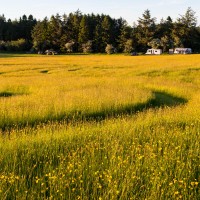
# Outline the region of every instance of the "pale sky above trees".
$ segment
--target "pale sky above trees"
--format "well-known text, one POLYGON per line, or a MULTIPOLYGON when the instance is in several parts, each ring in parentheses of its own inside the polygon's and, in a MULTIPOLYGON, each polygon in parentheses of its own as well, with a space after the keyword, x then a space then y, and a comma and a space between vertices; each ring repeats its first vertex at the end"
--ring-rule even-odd
POLYGON ((169 16, 174 20, 178 18, 180 14, 183 15, 186 11, 189 6, 196 12, 196 16, 198 16, 198 24, 200 24, 200 0, 139 0, 141 1, 135 0, 81 0, 36 0, 32 1, 28 0, 0 0, 1 5, 0 8, 0 15, 5 14, 6 19, 11 18, 12 20, 21 16, 25 14, 27 15, 31 14, 38 19, 43 19, 46 15, 48 18, 52 15, 58 13, 61 15, 71 13, 69 12, 74 12, 79 9, 82 13, 87 14, 91 14, 92 12, 95 14, 100 14, 102 13, 110 15, 112 17, 117 18, 121 17, 128 21, 130 25, 137 21, 144 11, 144 10, 149 9, 151 12, 152 17, 156 17, 158 22, 159 22, 162 17, 165 19, 169 16))

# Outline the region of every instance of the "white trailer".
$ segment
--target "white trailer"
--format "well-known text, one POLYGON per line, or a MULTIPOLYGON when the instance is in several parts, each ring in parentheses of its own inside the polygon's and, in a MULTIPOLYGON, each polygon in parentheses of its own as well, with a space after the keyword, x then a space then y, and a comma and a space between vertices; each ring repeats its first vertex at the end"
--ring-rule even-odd
POLYGON ((191 54, 192 53, 192 49, 190 48, 175 48, 174 53, 175 54, 191 54))
POLYGON ((148 49, 146 53, 146 55, 158 55, 162 54, 162 49, 148 49))

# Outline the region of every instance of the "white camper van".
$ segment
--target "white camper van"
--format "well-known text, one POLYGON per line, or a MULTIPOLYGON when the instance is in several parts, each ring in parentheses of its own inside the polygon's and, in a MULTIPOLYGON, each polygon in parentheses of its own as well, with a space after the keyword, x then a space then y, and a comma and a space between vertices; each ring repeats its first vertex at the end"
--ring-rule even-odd
POLYGON ((175 54, 191 54, 192 53, 192 49, 190 48, 175 48, 174 53, 175 54))
POLYGON ((158 55, 162 54, 162 49, 148 49, 146 53, 146 55, 158 55))

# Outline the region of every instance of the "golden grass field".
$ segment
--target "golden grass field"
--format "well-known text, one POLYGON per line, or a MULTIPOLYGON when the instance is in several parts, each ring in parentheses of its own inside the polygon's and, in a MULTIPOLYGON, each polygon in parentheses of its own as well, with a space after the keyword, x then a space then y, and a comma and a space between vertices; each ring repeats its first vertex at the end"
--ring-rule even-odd
POLYGON ((95 199, 104 200, 145 199, 149 200, 162 199, 200 199, 199 187, 200 183, 200 80, 200 55, 127 56, 123 55, 68 55, 50 56, 14 54, 0 54, 0 151, 0 199, 95 199))

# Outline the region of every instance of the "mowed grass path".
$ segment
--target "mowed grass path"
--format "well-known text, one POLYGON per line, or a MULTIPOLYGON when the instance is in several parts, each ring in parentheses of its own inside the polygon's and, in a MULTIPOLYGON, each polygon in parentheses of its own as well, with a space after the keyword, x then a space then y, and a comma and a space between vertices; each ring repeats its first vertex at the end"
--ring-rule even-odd
POLYGON ((17 55, 0 55, 0 127, 1 131, 0 148, 2 153, 0 157, 0 199, 200 199, 199 184, 200 150, 199 146, 200 132, 200 55, 154 56, 138 56, 134 57, 121 55, 81 55, 59 56, 17 55))

